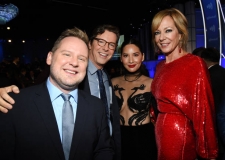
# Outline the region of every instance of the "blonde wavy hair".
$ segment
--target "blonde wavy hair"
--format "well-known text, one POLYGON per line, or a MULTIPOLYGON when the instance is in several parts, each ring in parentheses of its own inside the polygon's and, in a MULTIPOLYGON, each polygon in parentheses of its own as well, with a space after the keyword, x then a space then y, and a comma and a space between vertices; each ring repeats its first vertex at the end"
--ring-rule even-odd
POLYGON ((151 29, 152 35, 152 40, 155 50, 157 51, 158 48, 155 42, 155 32, 158 28, 161 23, 163 18, 167 16, 170 16, 173 20, 175 25, 178 30, 178 31, 181 35, 180 43, 179 45, 182 49, 186 51, 187 50, 188 34, 188 23, 186 18, 179 10, 174 8, 169 8, 171 9, 167 9, 159 11, 153 18, 152 23, 151 29))

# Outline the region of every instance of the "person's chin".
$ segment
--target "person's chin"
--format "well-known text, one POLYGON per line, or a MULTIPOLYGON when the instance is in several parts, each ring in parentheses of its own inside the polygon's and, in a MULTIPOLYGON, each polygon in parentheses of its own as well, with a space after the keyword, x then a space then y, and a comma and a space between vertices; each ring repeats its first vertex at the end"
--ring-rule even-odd
POLYGON ((100 65, 104 66, 109 60, 110 59, 101 59, 99 62, 100 65))
POLYGON ((75 81, 77 82, 69 83, 65 83, 64 85, 60 86, 65 90, 71 91, 77 88, 78 84, 82 81, 75 81))

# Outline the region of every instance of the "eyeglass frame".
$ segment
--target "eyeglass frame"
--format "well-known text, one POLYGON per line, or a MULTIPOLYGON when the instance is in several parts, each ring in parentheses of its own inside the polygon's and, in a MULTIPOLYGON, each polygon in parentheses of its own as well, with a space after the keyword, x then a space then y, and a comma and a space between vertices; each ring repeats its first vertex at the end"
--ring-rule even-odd
POLYGON ((107 42, 106 40, 100 38, 96 38, 96 37, 92 39, 96 40, 98 45, 102 47, 103 47, 108 43, 108 48, 112 50, 115 50, 117 46, 117 44, 113 42, 107 42), (103 46, 99 44, 99 41, 102 41, 106 43, 103 45, 103 46), (111 44, 115 45, 115 48, 112 49, 109 47, 110 45, 111 44))

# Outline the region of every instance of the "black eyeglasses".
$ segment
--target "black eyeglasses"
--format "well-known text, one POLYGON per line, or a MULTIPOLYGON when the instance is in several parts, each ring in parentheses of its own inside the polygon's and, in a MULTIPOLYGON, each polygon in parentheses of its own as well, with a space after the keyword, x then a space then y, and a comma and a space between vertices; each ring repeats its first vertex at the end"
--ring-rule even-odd
POLYGON ((108 44, 108 48, 112 50, 113 50, 118 46, 116 44, 112 42, 108 42, 102 39, 96 38, 92 38, 95 40, 97 40, 98 44, 98 45, 102 47, 106 45, 107 42, 108 44))

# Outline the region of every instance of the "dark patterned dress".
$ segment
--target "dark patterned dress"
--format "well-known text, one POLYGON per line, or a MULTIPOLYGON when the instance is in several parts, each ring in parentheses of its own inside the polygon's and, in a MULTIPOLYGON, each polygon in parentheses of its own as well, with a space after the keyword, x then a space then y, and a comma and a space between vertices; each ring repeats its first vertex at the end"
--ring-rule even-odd
MULTIPOLYGON (((138 94, 134 95, 136 91, 140 89, 144 89, 145 85, 141 85, 141 86, 133 88, 134 92, 130 95, 127 101, 128 106, 131 111, 135 113, 134 115, 129 118, 128 123, 130 125, 124 125, 125 123, 124 119, 122 116, 120 117, 121 123, 121 137, 122 143, 121 141, 122 153, 122 160, 157 160, 157 151, 155 137, 155 128, 153 123, 143 124, 142 123, 145 119, 150 113, 150 108, 151 104, 155 104, 155 100, 151 92, 147 92, 140 94, 138 94), (133 122, 135 122, 135 126, 131 126, 133 122)), ((124 90, 122 87, 114 86, 114 91, 119 91, 119 93, 120 97, 116 97, 119 104, 120 110, 124 102, 123 98, 122 93, 124 90)))

